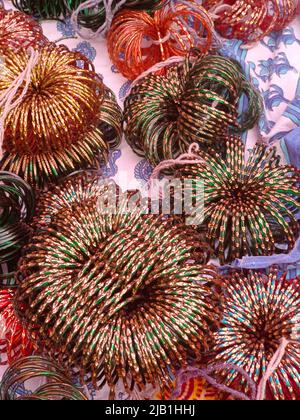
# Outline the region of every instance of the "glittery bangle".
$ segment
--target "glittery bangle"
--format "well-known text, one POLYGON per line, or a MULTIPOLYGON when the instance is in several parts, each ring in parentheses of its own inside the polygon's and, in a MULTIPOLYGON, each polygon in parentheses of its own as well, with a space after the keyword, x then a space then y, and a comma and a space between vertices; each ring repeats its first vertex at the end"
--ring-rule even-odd
POLYGON ((250 151, 249 159, 245 163, 244 156, 245 148, 241 139, 232 137, 228 139, 226 148, 227 152, 224 158, 218 154, 213 155, 204 153, 200 154, 202 161, 181 167, 174 175, 178 178, 197 180, 204 183, 204 217, 203 224, 207 229, 206 238, 214 248, 216 255, 222 263, 231 262, 238 258, 251 255, 269 255, 286 252, 292 249, 299 234, 299 225, 296 216, 300 209, 300 180, 299 173, 294 167, 281 165, 275 148, 268 149, 265 145, 257 145, 250 151))
POLYGON ((217 12, 215 23, 216 30, 220 32, 223 37, 231 39, 240 39, 246 42, 253 43, 259 41, 269 34, 274 31, 281 31, 292 21, 296 14, 297 4, 296 0, 245 0, 225 1, 219 9, 218 7, 220 3, 218 0, 204 0, 203 6, 214 14, 217 12))
POLYGON ((21 357, 27 356, 33 354, 33 344, 30 339, 26 329, 24 328, 16 314, 14 307, 14 303, 16 288, 14 287, 0 287, 0 322, 1 326, 0 349, 0 365, 10 364, 21 357))
POLYGON ((59 355, 66 365, 77 367, 87 380, 91 380, 100 387, 106 382, 113 393, 118 379, 123 379, 126 390, 130 391, 133 383, 141 389, 147 383, 160 386, 169 383, 171 372, 186 365, 189 358, 200 359, 203 349, 210 345, 210 337, 219 317, 215 302, 217 293, 214 287, 218 279, 215 268, 206 266, 209 249, 199 238, 198 233, 192 228, 184 225, 180 216, 143 215, 137 210, 130 213, 124 211, 127 199, 119 198, 116 215, 102 213, 99 201, 106 187, 96 183, 88 184, 79 174, 40 199, 36 223, 38 228, 20 263, 21 280, 16 303, 16 309, 22 321, 39 339, 38 344, 53 356, 59 355))
MULTIPOLYGON (((219 331, 215 334, 216 342, 213 352, 212 363, 218 362, 224 364, 231 363, 243 369, 258 384, 263 376, 282 339, 295 340, 299 339, 300 323, 299 314, 300 282, 299 278, 287 280, 285 273, 282 277, 273 268, 269 275, 253 272, 232 274, 229 278, 224 281, 222 305, 223 319, 219 331)), ((300 400, 300 345, 296 342, 288 344, 279 366, 271 374, 270 378, 267 382, 267 389, 266 398, 272 400, 300 400)), ((250 393, 249 387, 243 377, 236 371, 230 369, 230 371, 218 370, 217 375, 217 381, 242 392, 250 393)))
MULTIPOLYGON (((106 162, 108 158, 109 147, 118 145, 121 138, 121 111, 112 92, 108 90, 94 70, 93 64, 85 57, 79 53, 69 51, 67 47, 48 44, 39 51, 38 63, 32 71, 31 81, 27 93, 21 102, 7 116, 4 126, 5 130, 3 146, 5 153, 1 163, 1 168, 18 174, 31 184, 41 186, 78 169, 99 166, 99 161, 106 162)), ((26 50, 22 50, 17 54, 11 50, 5 52, 5 71, 0 83, 0 92, 5 91, 13 82, 28 61, 28 56, 26 50)))
POLYGON ((6 172, 0 171, 0 206, 1 210, 0 217, 0 283, 12 284, 14 275, 13 272, 16 267, 16 262, 20 254, 22 248, 28 239, 30 232, 29 224, 33 214, 35 202, 33 192, 29 185, 16 175, 6 172), (13 270, 7 274, 3 271, 3 264, 7 264, 9 270, 13 270))
POLYGON ((252 128, 258 120, 262 109, 262 100, 259 94, 246 79, 240 65, 235 61, 216 55, 197 58, 194 60, 190 57, 181 65, 168 66, 163 75, 151 74, 140 80, 132 89, 125 101, 124 119, 126 140, 135 152, 141 156, 145 156, 154 167, 165 159, 173 159, 186 152, 192 143, 197 142, 202 150, 224 152, 226 140, 230 132, 240 132, 252 128), (239 100, 245 93, 248 98, 248 109, 239 115, 239 100))
POLYGON ((184 56, 193 48, 198 47, 202 53, 206 53, 211 49, 213 42, 213 22, 209 14, 199 5, 191 1, 191 7, 187 3, 174 5, 174 10, 168 3, 160 9, 151 14, 143 11, 125 10, 117 14, 113 20, 112 24, 107 36, 108 50, 111 59, 119 71, 127 78, 133 80, 150 68, 156 64, 166 60, 173 56, 184 56))
MULTIPOLYGON (((12 0, 13 6, 27 14, 32 16, 37 19, 63 19, 70 15, 75 10, 87 0, 12 0)), ((84 27, 89 28, 95 31, 105 22, 106 16, 105 9, 103 1, 99 0, 99 6, 92 8, 83 10, 79 15, 79 24, 84 27)), ((157 7, 161 0, 128 0, 124 6, 141 9, 151 9, 157 7)), ((117 4, 119 0, 115 0, 113 7, 117 4)))
POLYGON ((11 365, 9 369, 5 372, 1 383, 0 394, 1 400, 87 400, 87 397, 77 388, 73 384, 71 380, 60 366, 56 362, 41 357, 33 356, 20 359, 11 365), (26 382, 33 386, 36 379, 45 379, 45 384, 41 385, 29 394, 20 396, 18 393, 18 388, 26 382))
POLYGON ((23 47, 24 48, 32 47, 37 48, 44 45, 48 42, 43 33, 41 26, 30 17, 17 11, 8 11, 0 7, 0 50, 5 50, 9 48, 16 50, 23 47))

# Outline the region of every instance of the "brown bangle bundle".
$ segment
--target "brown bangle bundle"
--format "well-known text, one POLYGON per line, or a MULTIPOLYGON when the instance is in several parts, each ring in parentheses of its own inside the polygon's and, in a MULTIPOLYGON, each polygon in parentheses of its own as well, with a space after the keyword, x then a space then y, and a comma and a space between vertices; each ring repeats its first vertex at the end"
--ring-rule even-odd
POLYGON ((125 211, 130 195, 126 198, 118 196, 116 213, 104 213, 100 200, 107 188, 96 183, 87 184, 84 176, 80 174, 67 180, 61 187, 47 193, 41 199, 36 224, 38 228, 20 263, 21 280, 16 301, 16 310, 30 333, 39 338, 37 345, 70 367, 77 367, 83 376, 100 386, 107 383, 113 396, 116 383, 121 379, 128 391, 135 386, 142 389, 146 383, 156 386, 163 386, 169 383, 171 372, 187 365, 189 358, 200 360, 203 350, 212 344, 210 339, 220 317, 216 306, 218 275, 213 267, 206 266, 209 249, 207 245, 199 240, 199 234, 192 228, 185 225, 181 217, 141 214, 141 210, 125 211))
POLYGON ((224 151, 226 139, 230 131, 240 132, 252 128, 258 120, 262 109, 262 101, 260 95, 247 80, 239 64, 232 60, 216 55, 211 56, 199 57, 194 61, 191 57, 187 58, 183 65, 173 65, 166 68, 164 75, 150 74, 138 82, 132 89, 125 102, 124 118, 125 124, 125 133, 127 141, 136 153, 141 156, 145 156, 154 166, 166 159, 172 159, 187 151, 190 145, 195 142, 205 151, 213 150, 224 151), (239 116, 238 109, 239 101, 244 93, 249 99, 248 111, 239 116))

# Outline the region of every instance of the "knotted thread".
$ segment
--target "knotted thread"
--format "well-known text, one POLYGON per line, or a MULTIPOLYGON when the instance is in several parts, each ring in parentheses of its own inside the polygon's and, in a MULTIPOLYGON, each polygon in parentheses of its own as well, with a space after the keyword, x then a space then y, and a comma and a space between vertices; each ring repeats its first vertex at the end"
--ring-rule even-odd
POLYGON ((155 73, 171 65, 180 63, 184 62, 185 58, 186 57, 178 56, 173 56, 164 61, 158 63, 153 66, 144 72, 140 75, 132 82, 128 91, 125 97, 125 99, 130 95, 131 91, 139 82, 139 81, 143 79, 150 74, 155 73))
POLYGON ((249 401, 253 400, 262 401, 266 400, 266 389, 268 381, 280 365, 285 354, 287 346, 290 344, 300 344, 298 341, 293 340, 289 340, 283 337, 277 350, 269 363, 266 371, 257 388, 254 381, 244 369, 232 363, 220 363, 211 365, 204 369, 194 368, 191 367, 185 370, 180 371, 176 379, 175 389, 172 394, 172 399, 176 398, 180 393, 183 384, 188 380, 201 376, 211 385, 220 391, 228 393, 234 397, 242 400, 249 401), (251 391, 251 395, 250 397, 244 393, 235 390, 222 384, 218 383, 216 379, 210 376, 211 373, 218 370, 233 370, 241 374, 248 384, 251 391))
POLYGON ((192 143, 189 147, 188 153, 180 155, 178 158, 163 161, 158 165, 157 165, 152 174, 150 178, 150 182, 158 178, 160 173, 163 171, 171 168, 178 165, 197 164, 201 160, 202 160, 198 153, 200 149, 199 145, 196 143, 192 143))
POLYGON ((31 76, 32 72, 38 61, 39 57, 39 53, 31 47, 28 50, 30 56, 27 65, 25 68, 6 91, 3 92, 0 96, 0 107, 2 111, 0 119, 0 160, 3 155, 3 150, 2 152, 4 138, 5 128, 5 121, 9 113, 17 106, 21 103, 27 92, 31 80, 31 76), (25 84, 21 92, 16 99, 17 92, 25 81, 25 84))
POLYGON ((277 350, 270 361, 266 371, 261 380, 258 387, 257 393, 256 400, 261 401, 265 400, 266 398, 266 389, 268 380, 270 379, 273 374, 277 369, 281 363, 285 354, 287 346, 290 344, 295 344, 299 345, 300 343, 298 341, 292 340, 287 340, 287 339, 283 337, 277 350))
MULTIPOLYGON (((192 10, 196 11, 201 14, 204 19, 207 19, 206 11, 203 7, 202 0, 193 0, 194 5, 191 0, 188 1, 184 0, 170 0, 170 5, 173 12, 176 12, 176 4, 182 4, 188 6, 192 10)), ((212 20, 210 27, 213 37, 213 43, 215 48, 221 48, 223 44, 223 40, 220 36, 215 30, 214 25, 212 20)), ((183 20, 185 19, 179 18, 180 22, 184 25, 193 36, 197 43, 205 40, 200 38, 195 29, 193 29, 189 24, 188 26, 187 22, 183 20)), ((214 16, 213 14, 209 13, 211 18, 214 20, 219 16, 214 16)))
POLYGON ((228 393, 238 399, 248 401, 255 400, 256 390, 256 386, 254 382, 251 378, 243 369, 236 365, 231 363, 226 364, 224 363, 217 364, 211 365, 204 369, 194 368, 189 368, 185 370, 180 371, 178 376, 176 380, 176 385, 172 395, 172 399, 176 398, 180 393, 182 386, 187 380, 195 378, 200 376, 204 378, 208 383, 220 391, 228 393), (240 373, 246 380, 252 392, 251 399, 245 394, 235 390, 217 382, 214 378, 210 376, 211 373, 218 370, 234 370, 240 373))
POLYGON ((165 43, 170 40, 171 34, 169 30, 167 34, 165 37, 158 40, 152 40, 152 44, 156 45, 160 45, 165 43))

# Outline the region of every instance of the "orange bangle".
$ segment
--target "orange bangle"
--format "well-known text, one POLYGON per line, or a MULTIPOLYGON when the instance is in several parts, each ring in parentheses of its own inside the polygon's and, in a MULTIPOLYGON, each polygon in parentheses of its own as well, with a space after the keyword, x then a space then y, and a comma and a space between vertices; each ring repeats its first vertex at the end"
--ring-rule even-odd
POLYGON ((214 25, 211 17, 202 7, 191 1, 191 6, 180 4, 174 6, 173 8, 167 5, 156 11, 151 15, 143 11, 135 11, 126 9, 118 14, 113 21, 112 25, 108 34, 108 51, 111 59, 119 71, 127 78, 133 80, 141 74, 156 64, 167 59, 172 56, 185 56, 191 49, 196 47, 203 53, 207 53, 212 46, 214 25))

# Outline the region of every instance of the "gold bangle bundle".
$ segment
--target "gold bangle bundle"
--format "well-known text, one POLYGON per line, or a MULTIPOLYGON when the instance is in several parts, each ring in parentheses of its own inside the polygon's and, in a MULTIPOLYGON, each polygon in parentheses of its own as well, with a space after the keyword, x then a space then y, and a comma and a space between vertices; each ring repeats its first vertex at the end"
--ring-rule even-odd
MULTIPOLYGON (((116 146, 119 142, 121 137, 121 112, 112 93, 105 86, 100 78, 95 72, 92 63, 80 53, 68 51, 67 47, 49 44, 40 49, 38 62, 32 71, 30 84, 26 94, 19 105, 10 112, 5 121, 4 149, 5 153, 1 164, 1 168, 18 174, 31 184, 40 186, 61 176, 82 168, 99 165, 99 160, 106 162, 110 145, 116 146)), ((0 83, 0 93, 9 88, 16 78, 25 67, 28 61, 27 51, 23 49, 16 54, 13 50, 5 51, 5 64, 0 83)))

